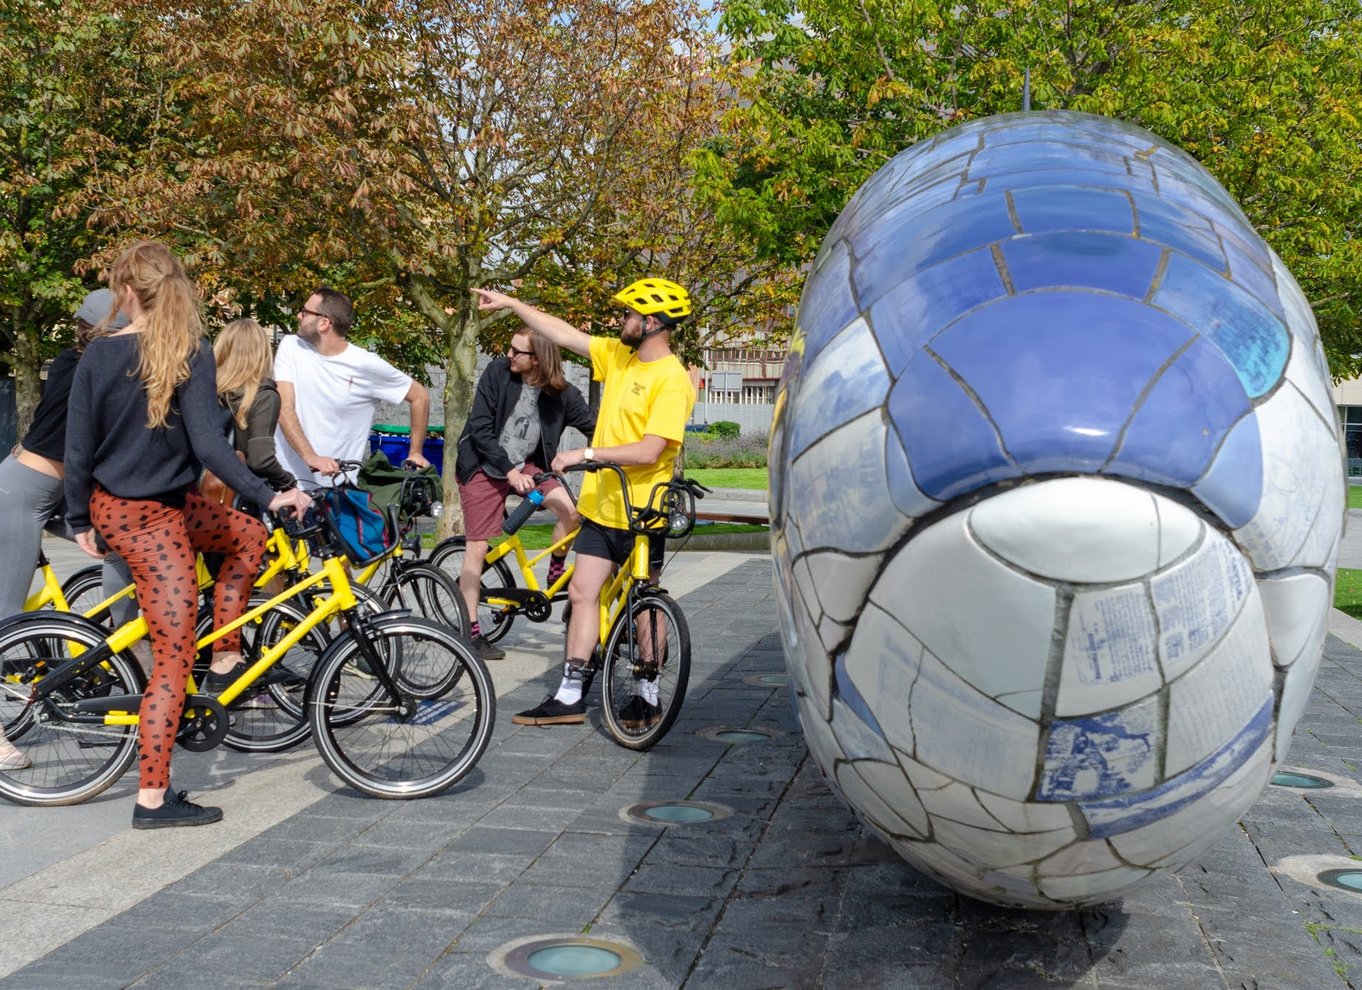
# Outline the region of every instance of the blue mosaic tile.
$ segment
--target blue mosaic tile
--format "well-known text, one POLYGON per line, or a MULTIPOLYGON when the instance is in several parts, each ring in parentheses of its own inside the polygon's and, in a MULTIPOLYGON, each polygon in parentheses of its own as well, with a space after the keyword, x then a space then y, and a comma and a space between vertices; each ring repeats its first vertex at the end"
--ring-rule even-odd
POLYGON ((920 490, 929 497, 943 502, 989 483, 1022 476, 1022 472, 1003 454, 996 431, 959 385, 928 354, 920 354, 908 365, 890 393, 887 408, 892 423, 901 438, 920 490))
POLYGON ((1267 246, 1260 242, 1252 244, 1230 231, 1221 230, 1220 234, 1229 262, 1230 276, 1235 283, 1249 292, 1272 313, 1284 322, 1284 314, 1277 287, 1267 246))
POLYGON ((1134 193, 1140 237, 1173 248, 1217 271, 1224 272, 1227 264, 1222 248, 1212 229, 1198 216, 1147 194, 1134 193))
POLYGON ((1151 289, 1163 249, 1156 245, 1132 237, 1100 233, 1070 232, 1018 237, 1000 244, 1007 272, 1017 292, 1056 286, 1082 287, 1103 290, 1142 300, 1151 289))
POLYGON ((956 255, 1011 236, 1016 232, 1008 213, 1007 202, 1003 196, 981 196, 950 203, 918 215, 902 212, 888 216, 852 238, 856 262, 853 275, 858 296, 863 306, 871 306, 895 281, 956 255))
POLYGON ((1020 189, 1011 193, 1013 205, 1023 234, 1042 234, 1057 231, 1103 231, 1134 235, 1134 219, 1130 200, 1122 191, 1084 187, 1048 185, 1020 189))
POLYGON ((1251 412, 1251 406, 1234 369, 1228 363, 1222 353, 1205 339, 1197 339, 1159 377, 1127 427, 1113 463, 1104 473, 1133 477, 1163 485, 1189 488, 1205 474, 1212 458, 1236 423, 1251 412))
POLYGON ((1079 718, 1053 720, 1046 736, 1044 762, 1036 794, 1037 801, 1049 802, 1111 797, 1120 794, 1146 790, 1156 782, 1160 734, 1158 722, 1159 706, 1153 703, 1143 703, 1118 710, 1079 718))
POLYGON ((1251 398, 1258 398, 1277 384, 1289 358, 1290 336, 1284 324, 1250 295, 1232 282, 1205 267, 1175 255, 1171 259, 1153 302, 1211 339, 1224 353, 1239 374, 1245 390, 1251 398))
POLYGON ((1249 416, 1239 422, 1230 432, 1203 479, 1192 488, 1193 494, 1230 528, 1239 528, 1253 519, 1261 501, 1264 476, 1261 439, 1256 418, 1249 416))
POLYGON ((814 271, 806 282, 797 313, 797 325, 805 335, 805 349, 815 353, 859 316, 859 308, 852 294, 850 261, 845 242, 837 241, 823 247, 814 271))
POLYGON ((1119 297, 1082 291, 1051 291, 1014 297, 976 311, 938 336, 931 346, 979 399, 1000 432, 1007 451, 1027 473, 1098 470, 1110 455, 1121 430, 1154 375, 1191 336, 1187 328, 1148 306, 1119 297))
POLYGON ((819 401, 800 402, 789 422, 788 456, 796 458, 821 437, 881 404, 889 389, 889 379, 873 338, 865 324, 859 321, 841 333, 812 359, 807 357, 799 385, 800 394, 807 392, 819 396, 819 401))
POLYGON ((957 256, 895 283, 870 309, 870 322, 891 373, 897 375, 932 335, 974 308, 1007 294, 989 249, 981 249, 957 256))

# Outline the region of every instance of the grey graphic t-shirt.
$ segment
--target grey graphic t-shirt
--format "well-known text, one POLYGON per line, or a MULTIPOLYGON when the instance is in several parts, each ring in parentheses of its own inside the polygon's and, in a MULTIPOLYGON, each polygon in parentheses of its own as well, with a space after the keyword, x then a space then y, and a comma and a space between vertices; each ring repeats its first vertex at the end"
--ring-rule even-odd
POLYGON ((518 471, 522 469, 528 457, 539 445, 541 428, 538 415, 537 404, 541 389, 537 387, 523 386, 517 403, 503 427, 499 440, 509 459, 518 471))

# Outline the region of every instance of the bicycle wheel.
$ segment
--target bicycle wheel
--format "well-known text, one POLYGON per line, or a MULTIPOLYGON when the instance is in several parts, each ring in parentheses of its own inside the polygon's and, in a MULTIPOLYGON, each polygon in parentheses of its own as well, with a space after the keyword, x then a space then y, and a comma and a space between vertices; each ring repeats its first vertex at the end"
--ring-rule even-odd
POLYGON ((665 735, 680 712, 688 682, 691 648, 688 627, 678 604, 666 594, 658 592, 638 597, 630 606, 629 615, 618 617, 607 638, 602 675, 602 701, 605 726, 618 744, 634 750, 647 750, 665 735))
MULTIPOLYGON (((305 715, 304 697, 307 680, 314 666, 329 644, 329 638, 315 627, 259 677, 231 706, 231 726, 224 739, 225 745, 242 752, 280 752, 306 739, 311 730, 305 715)), ((253 663, 268 649, 276 645, 306 619, 307 613, 294 602, 284 601, 242 629, 242 654, 248 663, 253 663)), ((257 594, 250 601, 249 608, 254 608, 273 597, 257 594)))
POLYGON ((76 804, 107 790, 130 767, 137 755, 137 727, 82 724, 51 717, 40 721, 39 712, 52 716, 87 698, 129 695, 129 710, 136 712, 144 686, 140 669, 129 654, 114 654, 106 663, 87 672, 48 697, 46 706, 29 702, 29 685, 74 656, 73 647, 89 650, 103 642, 100 628, 78 617, 45 611, 30 613, 0 629, 0 721, 8 738, 26 754, 32 766, 21 769, 0 769, 0 795, 23 805, 46 806, 76 804))
POLYGON ((413 614, 447 626, 466 638, 470 625, 467 608, 455 584, 444 571, 433 565, 404 563, 396 568, 390 582, 383 587, 382 598, 387 608, 406 608, 413 614))
POLYGON ((308 690, 308 717, 320 755, 335 774, 356 790, 374 797, 395 799, 418 798, 440 793, 464 777, 474 767, 490 741, 495 714, 495 696, 488 672, 464 641, 445 627, 420 618, 400 616, 378 619, 367 627, 379 658, 400 657, 393 665, 420 664, 432 680, 440 669, 448 672, 440 677, 451 684, 440 698, 393 697, 374 674, 354 634, 348 634, 332 644, 316 669, 308 690))
MULTIPOLYGON (((63 583, 62 592, 72 613, 83 615, 100 605, 104 600, 102 573, 102 566, 97 564, 80 569, 63 583)), ((109 608, 89 618, 112 631, 115 624, 109 608)))
MULTIPOLYGON (((433 550, 428 560, 430 565, 441 568, 457 587, 465 552, 465 537, 457 536, 442 540, 433 550)), ((514 615, 507 606, 493 607, 480 600, 477 618, 481 635, 489 642, 496 642, 504 638, 514 621, 514 615)), ((483 566, 480 598, 497 595, 501 590, 517 588, 517 583, 510 568, 504 558, 483 566)))

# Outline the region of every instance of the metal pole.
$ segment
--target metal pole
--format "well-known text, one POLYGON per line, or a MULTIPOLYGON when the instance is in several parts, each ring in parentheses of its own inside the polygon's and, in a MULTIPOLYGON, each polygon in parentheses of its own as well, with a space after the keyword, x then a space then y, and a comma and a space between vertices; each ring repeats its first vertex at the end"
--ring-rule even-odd
POLYGON ((1023 112, 1030 112, 1030 70, 1028 66, 1024 72, 1023 104, 1022 107, 1023 112))

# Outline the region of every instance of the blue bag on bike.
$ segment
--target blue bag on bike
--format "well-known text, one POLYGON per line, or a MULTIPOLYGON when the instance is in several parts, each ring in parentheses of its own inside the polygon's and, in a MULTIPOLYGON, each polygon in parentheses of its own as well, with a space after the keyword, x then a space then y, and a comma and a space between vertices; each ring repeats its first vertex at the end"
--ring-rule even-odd
POLYGON ((381 556, 393 547, 396 541, 396 535, 386 515, 377 508, 369 492, 352 487, 335 487, 321 492, 326 515, 344 547, 347 558, 354 564, 362 566, 381 556))

